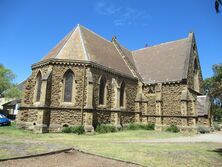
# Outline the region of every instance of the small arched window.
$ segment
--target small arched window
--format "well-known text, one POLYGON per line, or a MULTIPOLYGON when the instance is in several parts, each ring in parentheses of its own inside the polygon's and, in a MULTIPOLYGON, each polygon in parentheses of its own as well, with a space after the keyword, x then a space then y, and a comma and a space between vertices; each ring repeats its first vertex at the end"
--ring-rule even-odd
POLYGON ((124 106, 125 100, 124 102, 125 98, 125 82, 123 81, 120 88, 120 107, 124 107, 124 106))
POLYGON ((105 100, 106 96, 105 98, 106 88, 106 78, 103 76, 102 76, 99 83, 99 103, 100 105, 104 105, 105 104, 105 100))
POLYGON ((73 72, 70 70, 69 70, 65 73, 64 78, 64 102, 71 102, 72 100, 73 85, 73 81, 74 77, 73 72))
POLYGON ((40 72, 39 72, 37 76, 36 82, 37 80, 36 84, 37 82, 36 96, 36 100, 37 102, 40 101, 41 93, 42 77, 42 76, 40 72))

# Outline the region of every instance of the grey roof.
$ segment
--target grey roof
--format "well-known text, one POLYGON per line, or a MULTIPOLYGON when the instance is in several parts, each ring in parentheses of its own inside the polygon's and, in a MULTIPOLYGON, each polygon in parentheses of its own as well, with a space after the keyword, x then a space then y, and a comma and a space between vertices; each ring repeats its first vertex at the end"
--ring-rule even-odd
POLYGON ((80 60, 87 61, 91 61, 99 64, 122 73, 130 76, 133 77, 133 75, 129 68, 122 58, 114 44, 110 41, 107 40, 82 26, 78 25, 75 29, 68 34, 62 41, 45 56, 42 60, 46 60, 51 58, 58 59, 80 60))
POLYGON ((189 34, 189 37, 184 39, 179 40, 162 44, 133 51, 133 56, 138 72, 141 76, 144 82, 147 83, 165 82, 170 81, 179 81, 187 77, 188 64, 189 60, 192 40, 192 38, 189 34))
POLYGON ((193 33, 190 33, 188 37, 183 39, 166 43, 133 51, 130 51, 121 45, 116 41, 109 41, 100 36, 88 29, 79 25, 69 33, 65 38, 60 41, 58 45, 49 52, 42 60, 53 59, 77 60, 84 61, 93 62, 109 68, 123 74, 133 77, 135 77, 132 67, 135 72, 136 69, 136 75, 138 78, 142 78, 143 82, 147 83, 151 83, 173 81, 179 81, 187 77, 188 65, 192 43, 193 37, 193 33), (118 46, 115 45, 115 42, 117 42, 118 46), (127 58, 127 61, 124 59, 127 58))
POLYGON ((119 44, 119 45, 121 48, 124 54, 128 59, 133 66, 136 67, 136 65, 131 51, 119 44))

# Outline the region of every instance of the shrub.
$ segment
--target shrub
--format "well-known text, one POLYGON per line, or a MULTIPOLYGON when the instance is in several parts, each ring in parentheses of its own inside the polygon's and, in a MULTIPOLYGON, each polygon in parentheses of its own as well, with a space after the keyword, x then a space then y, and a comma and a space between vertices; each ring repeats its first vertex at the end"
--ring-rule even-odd
POLYGON ((137 124, 131 123, 127 125, 126 124, 126 129, 129 130, 134 130, 139 129, 139 125, 137 124))
POLYGON ((69 127, 63 127, 62 132, 65 133, 71 133, 71 128, 69 127))
POLYGON ((110 133, 117 132, 117 128, 113 125, 103 124, 99 125, 96 127, 96 132, 101 133, 109 133, 112 132, 110 133))
POLYGON ((77 135, 84 134, 85 130, 84 132, 84 128, 81 124, 80 126, 73 126, 72 129, 72 133, 79 134, 77 135))
POLYGON ((148 125, 144 125, 144 129, 147 130, 154 130, 155 128, 155 124, 146 124, 148 125))
POLYGON ((221 129, 220 125, 216 122, 213 122, 214 129, 218 131, 222 130, 221 129))
POLYGON ((63 133, 74 133, 80 135, 80 134, 84 134, 85 130, 84 132, 84 127, 81 125, 77 126, 64 127, 62 130, 63 133))
POLYGON ((197 129, 198 132, 204 134, 205 133, 209 133, 210 131, 207 127, 203 126, 198 126, 197 129))
POLYGON ((131 123, 129 124, 125 126, 124 125, 124 129, 131 130, 136 130, 140 129, 149 130, 154 130, 155 126, 154 124, 139 124, 131 123))
POLYGON ((172 125, 165 130, 169 132, 178 133, 180 131, 178 127, 176 125, 172 125))

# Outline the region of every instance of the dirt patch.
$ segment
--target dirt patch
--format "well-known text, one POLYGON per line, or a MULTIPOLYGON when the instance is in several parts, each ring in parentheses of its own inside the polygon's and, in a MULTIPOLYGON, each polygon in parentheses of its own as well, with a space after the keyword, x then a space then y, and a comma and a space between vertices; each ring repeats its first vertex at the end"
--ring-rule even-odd
POLYGON ((36 167, 40 167, 38 166, 45 167, 53 167, 57 166, 70 167, 74 167, 72 166, 79 167, 129 167, 139 167, 139 165, 119 161, 101 157, 94 155, 87 154, 75 150, 56 154, 43 156, 31 158, 12 160, 11 160, 0 162, 0 166, 9 167, 31 167, 29 166, 36 167))

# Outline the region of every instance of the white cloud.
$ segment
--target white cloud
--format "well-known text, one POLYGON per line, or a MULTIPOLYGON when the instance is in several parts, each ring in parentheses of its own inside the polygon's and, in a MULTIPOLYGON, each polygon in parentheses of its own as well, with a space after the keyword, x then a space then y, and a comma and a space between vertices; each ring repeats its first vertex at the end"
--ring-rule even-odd
POLYGON ((121 8, 116 8, 114 5, 110 4, 109 5, 105 2, 101 2, 103 1, 96 3, 94 9, 95 7, 95 11, 99 14, 104 15, 113 15, 121 10, 121 8))
POLYGON ((96 3, 94 7, 95 10, 98 14, 112 17, 114 25, 119 26, 129 25, 138 24, 147 25, 147 20, 151 20, 151 16, 145 11, 139 10, 134 8, 126 7, 121 7, 121 8, 114 5, 114 4, 103 1, 99 1, 101 2, 96 3))

